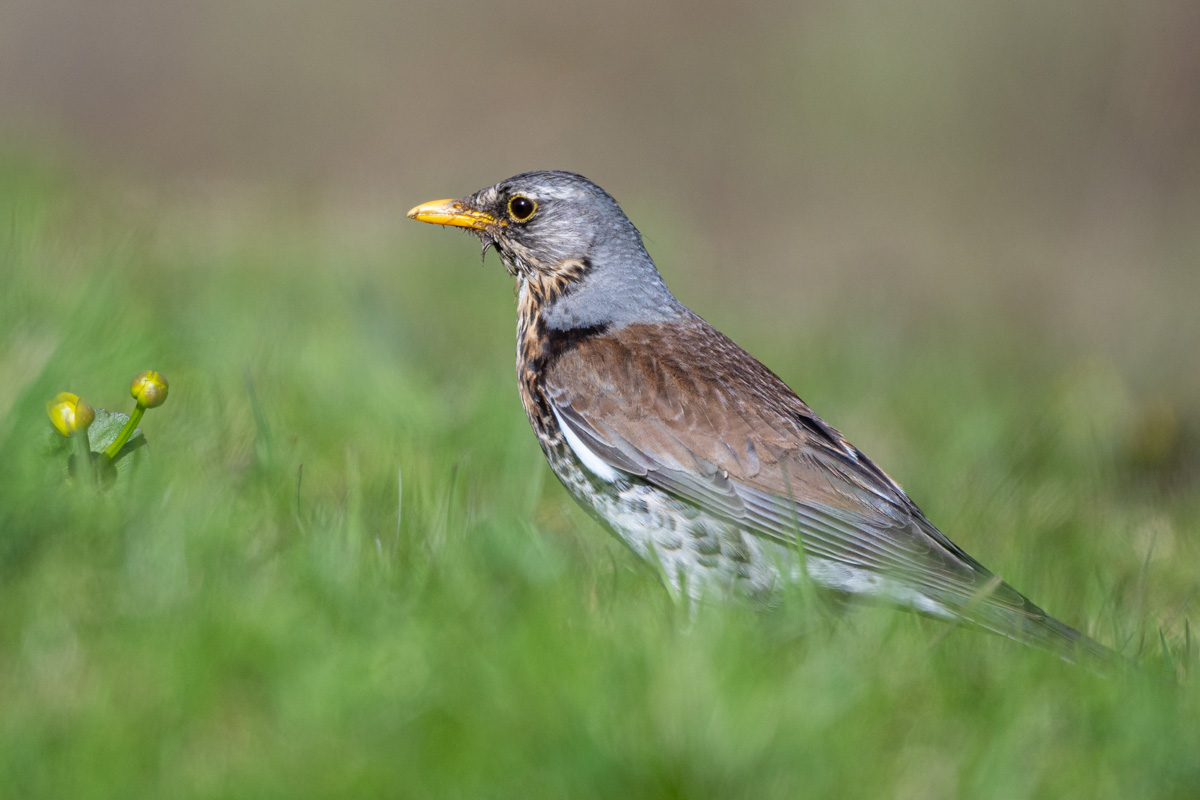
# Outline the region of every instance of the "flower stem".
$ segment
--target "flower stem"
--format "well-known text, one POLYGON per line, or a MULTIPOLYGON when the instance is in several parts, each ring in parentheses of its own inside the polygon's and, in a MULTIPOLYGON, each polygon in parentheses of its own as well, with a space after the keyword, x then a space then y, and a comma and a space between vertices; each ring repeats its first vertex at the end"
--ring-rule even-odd
POLYGON ((104 456, 110 460, 114 459, 121 449, 131 437, 142 417, 145 411, 145 407, 139 403, 118 436, 106 450, 104 456))
POLYGON ((79 479, 87 485, 93 488, 97 487, 97 479, 95 470, 92 463, 89 437, 86 429, 73 433, 71 437, 75 451, 76 466, 75 474, 84 476, 79 479))

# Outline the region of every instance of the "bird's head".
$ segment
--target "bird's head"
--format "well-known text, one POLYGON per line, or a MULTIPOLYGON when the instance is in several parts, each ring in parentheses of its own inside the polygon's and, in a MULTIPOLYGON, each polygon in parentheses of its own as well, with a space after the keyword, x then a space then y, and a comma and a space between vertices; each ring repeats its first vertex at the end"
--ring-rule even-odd
POLYGON ((509 273, 517 277, 521 288, 554 287, 546 296, 547 311, 564 317, 563 327, 585 320, 622 316, 619 311, 678 305, 668 292, 643 245, 641 235, 608 192, 578 174, 559 171, 539 171, 517 175, 458 200, 440 200, 419 205, 408 212, 409 219, 466 229, 480 237, 484 252, 495 246, 509 273), (557 302, 571 295, 570 303, 557 302))
POLYGON ((485 250, 495 246, 510 273, 519 277, 532 277, 578 271, 580 265, 586 265, 596 244, 609 244, 614 238, 641 247, 640 236, 610 195, 582 176, 567 172, 541 171, 515 176, 461 199, 435 201, 417 206, 408 212, 409 217, 420 221, 468 229, 478 235, 485 250))

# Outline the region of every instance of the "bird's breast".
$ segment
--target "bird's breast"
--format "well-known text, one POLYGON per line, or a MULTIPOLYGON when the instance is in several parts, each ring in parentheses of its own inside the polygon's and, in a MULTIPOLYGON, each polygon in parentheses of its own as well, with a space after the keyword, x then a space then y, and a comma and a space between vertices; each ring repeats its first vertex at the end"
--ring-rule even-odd
POLYGON ((606 332, 608 325, 593 325, 563 329, 549 326, 543 312, 554 299, 553 292, 533 281, 523 279, 519 290, 516 351, 516 367, 519 394, 531 426, 545 455, 560 478, 566 480, 561 473, 567 462, 577 466, 578 459, 564 436, 548 392, 547 378, 555 363, 583 343, 606 332))

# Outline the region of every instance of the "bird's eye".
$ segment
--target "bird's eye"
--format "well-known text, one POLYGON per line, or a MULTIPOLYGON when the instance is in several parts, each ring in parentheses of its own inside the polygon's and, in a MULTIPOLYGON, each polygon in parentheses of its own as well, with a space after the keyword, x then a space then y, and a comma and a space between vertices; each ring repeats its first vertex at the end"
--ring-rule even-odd
POLYGON ((537 208, 537 203, 529 198, 519 195, 511 198, 508 203, 508 214, 516 221, 521 222, 527 220, 533 215, 537 208))

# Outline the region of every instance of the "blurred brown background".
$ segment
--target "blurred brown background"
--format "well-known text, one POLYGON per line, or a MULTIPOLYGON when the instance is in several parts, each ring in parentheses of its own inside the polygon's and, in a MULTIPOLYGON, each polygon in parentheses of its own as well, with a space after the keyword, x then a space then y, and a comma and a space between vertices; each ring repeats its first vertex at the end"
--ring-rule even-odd
POLYGON ((469 192, 520 170, 557 167, 585 173, 614 193, 647 235, 652 253, 681 295, 717 321, 754 309, 760 325, 780 316, 893 318, 897 325, 988 317, 1079 356, 1109 359, 1134 381, 1200 397, 1200 3, 1191 0, 1094 0, 879 3, 851 0, 756 4, 609 2, 410 3, 370 0, 165 3, 160 0, 5 0, 0 5, 0 143, 77 154, 165 193, 220 195, 261 191, 296 198, 331 219, 368 218, 398 236, 429 235, 401 218, 415 202, 469 192))

